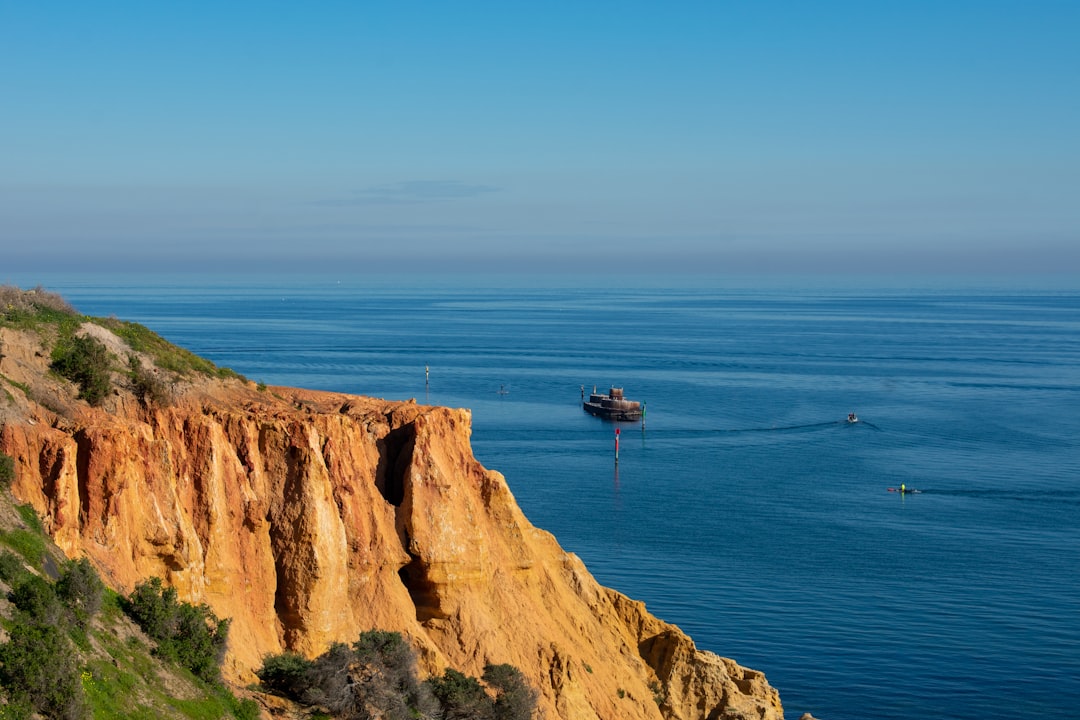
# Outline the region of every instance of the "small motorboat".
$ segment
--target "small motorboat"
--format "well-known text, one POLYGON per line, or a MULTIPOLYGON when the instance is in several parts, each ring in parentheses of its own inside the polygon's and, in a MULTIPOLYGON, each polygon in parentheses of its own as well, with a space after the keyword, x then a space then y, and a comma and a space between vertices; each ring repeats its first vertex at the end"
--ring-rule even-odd
POLYGON ((856 423, 860 421, 854 412, 852 412, 847 415, 847 423, 856 423))

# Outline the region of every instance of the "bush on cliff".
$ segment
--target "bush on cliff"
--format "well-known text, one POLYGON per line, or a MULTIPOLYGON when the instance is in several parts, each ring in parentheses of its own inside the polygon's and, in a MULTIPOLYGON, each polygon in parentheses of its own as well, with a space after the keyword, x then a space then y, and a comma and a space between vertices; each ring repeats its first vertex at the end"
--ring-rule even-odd
POLYGON ((79 398, 84 399, 92 405, 99 405, 111 390, 110 376, 111 364, 109 352, 103 343, 89 335, 73 336, 61 339, 52 352, 52 367, 57 373, 78 385, 80 389, 79 398))
POLYGON ((428 684, 443 708, 443 717, 447 720, 493 720, 493 702, 477 679, 448 667, 441 677, 428 680, 428 684))
POLYGON ((104 586, 99 576, 87 558, 83 557, 78 560, 71 560, 66 563, 55 587, 56 596, 65 606, 69 615, 77 626, 85 628, 101 608, 104 594, 104 586))
POLYGON ((29 718, 33 712, 49 718, 80 720, 89 714, 69 634, 69 608, 63 604, 64 596, 59 596, 56 589, 46 578, 16 567, 17 557, 6 552, 4 564, 4 578, 18 584, 8 597, 17 612, 7 627, 9 640, 0 647, 0 682, 6 701, 2 708, 4 718, 29 718))
POLYGON ((41 576, 30 574, 10 593, 9 599, 14 606, 31 618, 40 623, 52 625, 57 624, 61 616, 63 608, 51 584, 41 576))
POLYGON ((132 384, 132 388, 137 398, 145 405, 152 402, 158 405, 166 405, 170 402, 171 398, 168 386, 153 370, 145 367, 136 355, 129 355, 129 374, 132 384))
POLYGON ((14 717, 19 717, 18 709, 31 709, 49 718, 80 720, 88 715, 84 696, 71 645, 63 630, 55 625, 41 622, 23 616, 15 621, 8 634, 9 640, 0 647, 0 682, 3 686, 14 717))
POLYGON ((0 550, 0 580, 2 580, 12 587, 17 586, 29 573, 26 568, 24 562, 14 553, 8 550, 0 550))
POLYGON ((220 619, 204 604, 198 606, 178 601, 175 588, 163 586, 160 578, 153 577, 137 586, 123 605, 125 611, 157 644, 157 653, 185 667, 202 680, 216 683, 220 678, 220 667, 226 648, 230 619, 220 619))
POLYGON ((262 668, 256 671, 257 676, 264 687, 275 693, 298 700, 302 698, 310 683, 308 676, 313 667, 314 663, 298 653, 287 652, 277 655, 264 657, 262 668))
POLYGON ((483 674, 483 685, 475 678, 467 676, 453 669, 447 669, 441 678, 432 678, 428 682, 443 708, 443 717, 447 720, 528 720, 533 717, 537 702, 537 692, 529 686, 520 670, 509 664, 492 665, 487 664, 483 674), (494 698, 485 689, 484 684, 495 692, 494 698))
POLYGON ((526 720, 532 716, 537 704, 537 692, 528 684, 520 669, 508 664, 493 665, 489 664, 485 667, 482 679, 496 693, 494 701, 494 716, 496 720, 526 720))
POLYGON ((362 633, 358 641, 351 646, 336 642, 328 651, 312 661, 293 653, 285 653, 265 658, 261 669, 256 672, 264 687, 306 704, 322 706, 345 720, 359 720, 376 717, 392 720, 415 720, 438 717, 438 706, 427 687, 417 678, 415 653, 399 633, 374 630, 362 633))
POLYGON ((449 668, 443 676, 421 683, 418 679, 415 653, 400 633, 373 630, 364 632, 353 646, 337 643, 313 661, 291 652, 264 657, 263 666, 256 673, 265 688, 305 704, 320 706, 347 720, 365 720, 376 717, 392 720, 419 720, 425 718, 484 720, 529 720, 535 711, 537 694, 527 683, 519 670, 511 665, 487 665, 483 678, 484 682, 449 668))

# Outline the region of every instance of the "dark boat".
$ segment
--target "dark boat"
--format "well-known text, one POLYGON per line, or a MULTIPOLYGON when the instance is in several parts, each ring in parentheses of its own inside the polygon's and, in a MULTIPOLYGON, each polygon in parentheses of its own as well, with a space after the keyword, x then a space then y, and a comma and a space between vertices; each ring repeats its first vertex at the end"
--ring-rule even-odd
POLYGON ((595 416, 614 421, 632 421, 641 419, 643 414, 642 403, 625 399, 622 388, 611 387, 609 393, 605 394, 594 391, 583 404, 584 410, 595 416))

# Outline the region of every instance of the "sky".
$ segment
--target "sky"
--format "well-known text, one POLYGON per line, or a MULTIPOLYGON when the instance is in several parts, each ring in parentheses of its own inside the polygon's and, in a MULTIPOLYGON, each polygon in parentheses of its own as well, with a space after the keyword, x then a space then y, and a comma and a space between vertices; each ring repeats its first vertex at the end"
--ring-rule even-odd
POLYGON ((414 271, 644 273, 875 273, 1080 275, 1080 1, 964 2, 457 2, 69 2, 0 0, 0 271, 121 270, 407 272, 414 271))

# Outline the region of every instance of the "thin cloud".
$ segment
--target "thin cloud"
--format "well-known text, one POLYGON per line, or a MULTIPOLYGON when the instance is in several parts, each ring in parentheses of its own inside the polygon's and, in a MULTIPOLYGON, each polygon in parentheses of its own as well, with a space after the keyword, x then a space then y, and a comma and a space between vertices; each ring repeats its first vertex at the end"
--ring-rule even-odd
POLYGON ((472 184, 456 181, 428 180, 414 180, 373 186, 354 192, 350 197, 319 202, 315 204, 328 206, 387 205, 411 205, 471 198, 500 191, 498 187, 488 185, 472 184))

